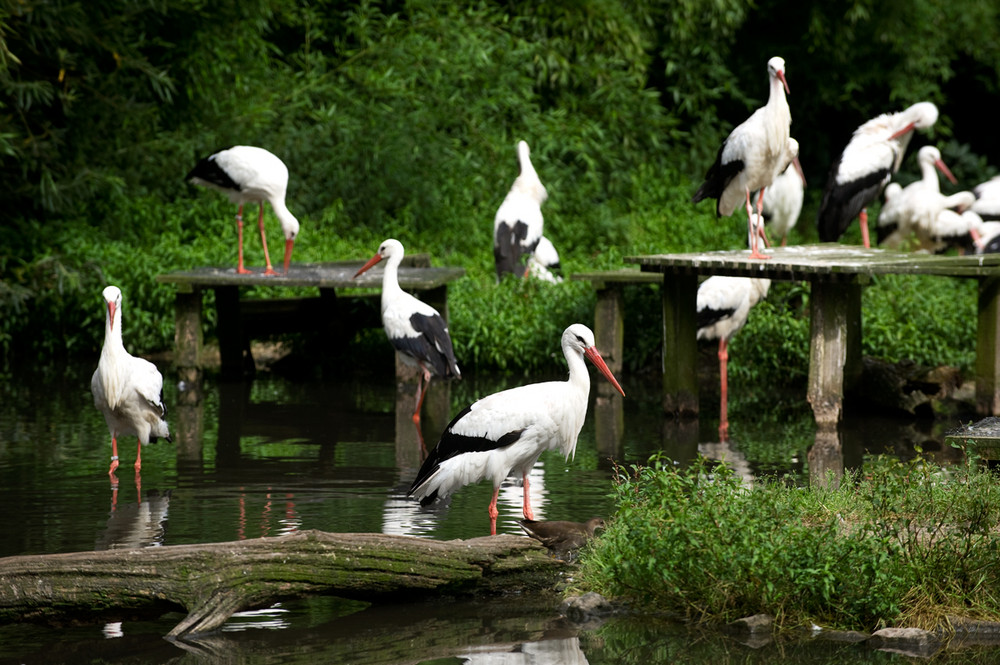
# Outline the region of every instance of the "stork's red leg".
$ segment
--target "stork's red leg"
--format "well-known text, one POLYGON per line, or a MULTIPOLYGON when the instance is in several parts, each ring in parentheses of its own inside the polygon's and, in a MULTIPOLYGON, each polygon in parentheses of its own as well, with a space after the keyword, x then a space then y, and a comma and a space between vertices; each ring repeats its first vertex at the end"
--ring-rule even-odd
POLYGON ((863 244, 864 248, 870 248, 870 242, 868 226, 868 217, 866 208, 863 208, 859 215, 859 221, 861 229, 863 244))
MULTIPOLYGON (((755 227, 753 220, 753 208, 751 202, 750 189, 746 188, 746 205, 748 216, 748 232, 750 240, 751 250, 749 258, 754 259, 769 259, 770 256, 763 254, 758 251, 758 239, 759 231, 755 227)), ((764 192, 761 189, 761 194, 764 192)))
POLYGON ((421 373, 418 377, 418 386, 415 406, 415 410, 413 414, 412 419, 415 424, 419 425, 420 421, 420 415, 424 398, 431 379, 431 373, 421 363, 420 367, 421 373))
POLYGON ((260 203, 258 224, 262 242, 265 258, 266 267, 264 273, 266 275, 274 275, 278 274, 274 270, 270 261, 264 225, 263 214, 263 202, 260 203))
POLYGON ((136 472, 139 472, 141 469, 141 454, 142 444, 140 439, 137 448, 137 457, 134 466, 136 472))
POLYGON ((726 441, 728 437, 728 428, 729 430, 727 400, 728 392, 727 363, 728 359, 727 344, 725 338, 721 338, 719 342, 719 349, 718 353, 720 372, 720 420, 719 429, 720 441, 726 441))
POLYGON ((237 274, 250 274, 251 271, 247 270, 244 266, 243 243, 243 229, 244 225, 242 213, 243 205, 240 203, 236 218, 238 229, 238 259, 237 274))
POLYGON ((496 522, 499 512, 497 506, 499 487, 496 487, 493 494, 491 502, 488 508, 489 515, 491 520, 491 535, 496 535, 496 522))
POLYGON ((527 472, 523 476, 523 515, 527 520, 535 520, 530 504, 530 486, 527 472))
POLYGON ((117 449, 117 443, 115 434, 112 434, 112 452, 111 461, 108 474, 112 475, 119 465, 119 459, 117 449))

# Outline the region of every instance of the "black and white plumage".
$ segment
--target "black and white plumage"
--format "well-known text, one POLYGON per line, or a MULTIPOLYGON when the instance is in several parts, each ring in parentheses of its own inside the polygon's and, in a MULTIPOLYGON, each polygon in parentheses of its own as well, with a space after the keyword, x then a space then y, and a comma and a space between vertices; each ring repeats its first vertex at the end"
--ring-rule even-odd
POLYGON ((447 324, 438 311, 402 289, 398 281, 398 268, 404 256, 404 246, 396 239, 387 239, 380 246, 377 253, 356 272, 355 278, 386 259, 381 296, 381 313, 384 329, 388 339, 405 363, 420 369, 413 421, 419 424, 422 402, 432 376, 461 379, 447 324))
POLYGON ((273 269, 269 256, 263 218, 264 201, 268 201, 279 221, 285 238, 284 273, 288 273, 293 247, 301 225, 288 209, 285 202, 288 180, 288 170, 285 164, 271 152, 260 147, 238 145, 214 153, 200 160, 185 178, 190 182, 223 192, 231 201, 239 206, 237 215, 238 235, 238 274, 249 274, 243 263, 243 204, 255 202, 259 204, 259 215, 258 224, 264 251, 266 266, 264 274, 271 275, 277 274, 273 269))
POLYGON ((870 247, 866 207, 878 197, 893 175, 899 170, 913 131, 932 127, 938 117, 938 109, 932 102, 919 102, 901 112, 882 114, 864 123, 856 129, 837 161, 831 166, 817 218, 819 237, 822 242, 835 242, 840 238, 854 219, 859 217, 864 247, 870 247))
MULTIPOLYGON (((761 213, 763 192, 787 164, 791 115, 785 95, 789 91, 785 76, 785 64, 783 58, 775 57, 768 60, 769 90, 768 102, 732 131, 719 149, 716 160, 706 173, 705 181, 701 184, 691 200, 696 203, 707 198, 717 198, 717 216, 729 216, 745 201, 748 218, 748 230, 751 224, 752 205, 750 199, 751 192, 760 191, 756 212, 761 213)), ((754 236, 751 248, 751 258, 768 258, 757 250, 757 240, 754 236)))
POLYGON ((543 281, 558 283, 562 282, 560 257, 556 249, 548 237, 542 236, 528 262, 529 271, 531 275, 543 281))
POLYGON ((482 398, 460 412, 445 429, 438 443, 421 466, 408 492, 426 505, 467 485, 485 478, 491 480, 494 490, 489 509, 492 533, 496 533, 497 499, 501 484, 509 474, 521 475, 523 482, 523 514, 526 519, 535 519, 530 505, 528 474, 543 451, 558 449, 567 459, 574 454, 578 437, 586 418, 590 388, 590 378, 584 358, 590 361, 624 397, 624 392, 595 347, 593 332, 583 324, 572 324, 562 334, 561 347, 569 367, 569 378, 565 381, 551 381, 513 388, 482 398))
POLYGON ((767 295, 770 285, 770 279, 718 276, 707 278, 699 287, 697 294, 697 339, 719 340, 718 356, 720 364, 720 436, 724 441, 728 433, 727 399, 728 391, 727 365, 728 359, 728 343, 747 321, 750 309, 767 295))
POLYGON ((138 449, 134 467, 137 472, 141 469, 141 447, 162 437, 171 442, 162 395, 162 376, 154 364, 145 359, 132 356, 124 347, 122 336, 122 293, 118 287, 108 286, 102 292, 106 304, 105 337, 99 362, 90 382, 96 408, 104 415, 112 440, 112 453, 109 474, 113 474, 119 465, 116 439, 121 436, 138 436, 138 449))
POLYGON ((522 140, 517 147, 519 174, 496 213, 494 223, 494 256, 498 281, 507 273, 521 278, 528 275, 527 262, 536 249, 543 234, 543 219, 541 207, 548 195, 537 174, 530 159, 530 150, 528 144, 522 140))
POLYGON ((975 198, 971 192, 964 193, 961 198, 951 199, 942 195, 936 169, 940 171, 953 183, 957 182, 954 176, 942 160, 940 152, 935 146, 923 146, 918 153, 918 162, 921 172, 921 178, 901 189, 896 186, 886 186, 885 198, 886 203, 880 212, 877 224, 877 241, 880 246, 897 249, 905 243, 913 232, 928 238, 940 212, 951 207, 966 208, 975 198))
POLYGON ((980 254, 1000 252, 1000 221, 984 221, 976 229, 976 237, 974 241, 975 253, 980 254))

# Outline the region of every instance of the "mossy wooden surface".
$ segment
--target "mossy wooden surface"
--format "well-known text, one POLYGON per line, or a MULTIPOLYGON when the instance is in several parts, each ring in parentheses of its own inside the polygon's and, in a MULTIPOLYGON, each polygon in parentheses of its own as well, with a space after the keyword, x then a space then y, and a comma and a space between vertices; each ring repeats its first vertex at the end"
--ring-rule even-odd
POLYGON ((322 594, 372 602, 430 594, 494 593, 544 587, 553 583, 555 573, 567 565, 548 556, 546 550, 530 539, 509 535, 450 541, 436 541, 419 538, 378 534, 336 534, 310 530, 276 538, 260 538, 234 542, 0 558, 0 622, 43 621, 56 623, 88 616, 111 620, 134 616, 152 616, 179 609, 189 614, 169 634, 175 636, 214 630, 236 612, 310 594, 322 594))

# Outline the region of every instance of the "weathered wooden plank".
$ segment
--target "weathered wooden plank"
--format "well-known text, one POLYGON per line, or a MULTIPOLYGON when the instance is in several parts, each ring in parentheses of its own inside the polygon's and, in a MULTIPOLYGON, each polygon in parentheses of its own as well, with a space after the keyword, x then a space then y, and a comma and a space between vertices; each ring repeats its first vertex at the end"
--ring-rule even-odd
MULTIPOLYGON (((159 275, 155 278, 161 283, 188 284, 204 287, 229 286, 258 286, 311 287, 345 289, 361 289, 380 288, 384 271, 378 266, 354 279, 354 275, 364 262, 341 262, 317 264, 292 264, 288 273, 269 276, 259 273, 240 275, 232 268, 203 267, 184 271, 177 271, 159 275)), ((401 266, 398 273, 400 286, 408 290, 427 290, 443 286, 466 275, 463 267, 413 267, 401 266)))
POLYGON ((617 270, 596 271, 576 273, 572 274, 571 279, 577 281, 590 281, 596 289, 602 289, 614 284, 658 284, 662 282, 662 277, 659 273, 630 269, 621 269, 617 270))
POLYGON ((662 358, 663 362, 663 408, 666 413, 681 416, 696 416, 699 411, 699 390, 697 372, 696 308, 698 281, 695 275, 665 275, 662 286, 663 338, 662 358))

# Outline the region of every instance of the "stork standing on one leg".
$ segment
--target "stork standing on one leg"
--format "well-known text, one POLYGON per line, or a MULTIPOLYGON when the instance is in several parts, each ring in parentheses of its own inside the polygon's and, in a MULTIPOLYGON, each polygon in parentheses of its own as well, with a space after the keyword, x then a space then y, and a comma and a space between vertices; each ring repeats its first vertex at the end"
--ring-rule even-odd
POLYGON ((459 413, 446 428, 436 446, 425 460, 409 490, 424 505, 447 496, 462 486, 487 478, 492 481, 494 490, 488 511, 491 519, 491 534, 496 534, 497 503, 500 486, 509 473, 520 475, 523 480, 523 514, 525 519, 535 519, 530 504, 528 473, 545 450, 559 449, 567 459, 574 454, 578 437, 585 420, 589 401, 590 379, 584 359, 590 360, 615 388, 624 396, 624 392, 595 347, 593 331, 581 324, 572 324, 562 334, 561 347, 569 367, 569 380, 538 383, 506 390, 480 399, 459 413))
MULTIPOLYGON (((695 203, 707 198, 717 198, 717 216, 729 216, 744 200, 748 217, 748 231, 753 232, 751 192, 759 190, 757 214, 762 212, 764 190, 787 164, 784 160, 787 153, 791 120, 790 112, 786 97, 789 90, 785 75, 785 63, 781 57, 772 57, 767 64, 769 79, 769 97, 766 105, 756 110, 750 117, 731 132, 720 148, 715 161, 706 174, 705 180, 691 199, 695 203)), ((763 259, 770 258, 759 252, 755 236, 751 246, 750 258, 763 259)))
POLYGON ((371 268, 382 260, 386 259, 381 296, 381 315, 386 335, 405 363, 420 368, 414 414, 411 419, 419 425, 422 403, 432 376, 461 379, 461 375, 446 322, 437 310, 403 290, 398 284, 398 268, 404 256, 404 246, 396 239, 387 239, 380 246, 377 253, 356 272, 355 278, 371 268))
POLYGON ((719 339, 718 355, 720 370, 720 422, 719 427, 720 439, 725 441, 728 435, 728 342, 746 323, 751 308, 766 296, 770 286, 770 279, 721 276, 715 275, 700 284, 697 295, 697 339, 719 339))

